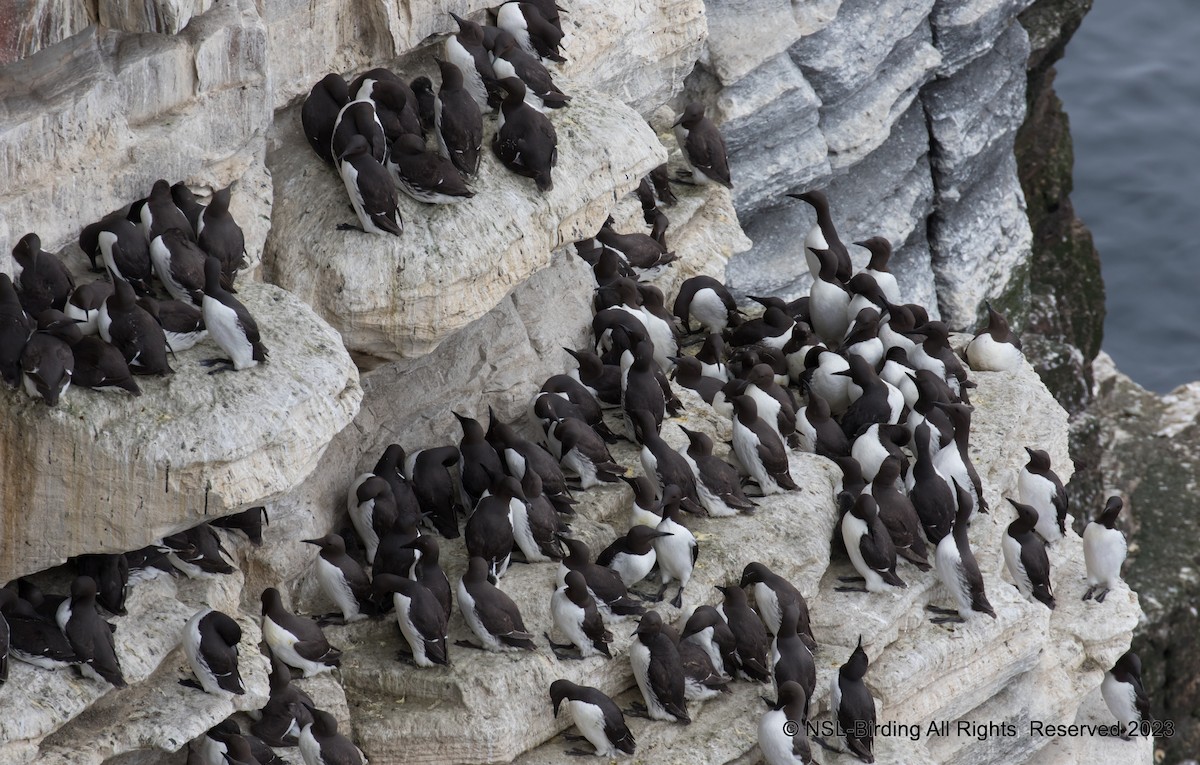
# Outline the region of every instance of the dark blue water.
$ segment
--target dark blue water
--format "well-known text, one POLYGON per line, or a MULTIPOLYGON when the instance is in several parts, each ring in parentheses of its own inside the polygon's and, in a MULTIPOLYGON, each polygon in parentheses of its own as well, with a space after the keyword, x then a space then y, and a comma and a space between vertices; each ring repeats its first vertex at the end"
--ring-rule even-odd
POLYGON ((1058 66, 1056 88, 1069 114, 1075 149, 1075 188, 1072 198, 1078 213, 1093 233, 1100 253, 1108 297, 1104 347, 1123 371, 1149 390, 1164 391, 1200 378, 1200 74, 1200 6, 1193 0, 1155 0, 1151 2, 1097 0, 1058 66))

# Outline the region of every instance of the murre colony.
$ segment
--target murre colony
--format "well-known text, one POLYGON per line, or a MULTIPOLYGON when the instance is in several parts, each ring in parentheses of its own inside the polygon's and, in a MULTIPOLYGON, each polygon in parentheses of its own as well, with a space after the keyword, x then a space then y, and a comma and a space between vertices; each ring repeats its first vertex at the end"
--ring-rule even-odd
MULTIPOLYGON (((616 635, 629 636, 630 675, 642 702, 624 709, 599 689, 556 678, 544 691, 547 712, 568 714, 596 756, 637 752, 626 715, 646 716, 656 725, 688 724, 698 706, 742 682, 770 685, 757 734, 768 763, 813 761, 805 730, 821 655, 804 596, 751 550, 723 550, 720 536, 693 533, 694 517, 754 516, 757 507, 801 490, 789 460, 795 450, 810 451, 836 462, 843 472, 837 539, 858 576, 847 578, 844 597, 881 601, 922 577, 942 582, 928 607, 945 630, 991 628, 990 587, 1010 586, 1048 609, 1065 596, 1090 599, 1097 610, 1119 582, 1125 540, 1115 525, 1122 503, 1115 497, 1083 535, 1089 587, 1056 580, 1045 546, 1082 544, 1069 529, 1069 501, 1046 455, 1034 444, 1009 507, 988 508, 971 453, 971 372, 1021 365, 1020 343, 997 312, 961 357, 928 307, 906 303, 888 268, 889 243, 877 237, 860 243, 871 255, 869 267, 856 271, 825 196, 814 189, 798 196, 817 212, 818 226, 803 234, 815 284, 798 302, 756 295, 762 314, 750 318, 718 278, 696 276, 667 296, 651 280, 686 254, 666 248, 672 181, 733 183, 720 132, 691 104, 678 121, 689 176, 669 180, 665 167, 645 179, 637 191, 650 232, 617 233, 614 221, 576 247, 596 277, 593 336, 532 399, 525 429, 486 412, 486 402, 463 401, 445 427, 459 442, 388 447, 370 473, 346 477, 346 512, 329 534, 306 540, 315 554, 312 576, 338 610, 316 619, 292 610, 276 587, 261 592, 261 634, 271 657, 270 699, 247 731, 236 720, 223 722, 192 746, 196 762, 275 763, 273 748, 294 747, 306 764, 365 762, 348 731, 290 680, 333 672, 356 650, 353 641, 333 645, 322 627, 339 623, 342 636, 394 619, 393 645, 414 673, 450 672, 461 651, 504 653, 504 661, 614 662, 616 635), (628 519, 610 545, 595 551, 571 532, 579 494, 626 482, 634 489, 628 519), (1001 547, 1011 583, 983 575, 967 532, 988 511, 1012 518, 1001 547), (553 573, 556 582, 534 603, 505 593, 505 581, 518 561, 553 573), (729 441, 683 425, 679 387, 690 388, 728 427, 729 441), (693 583, 709 558, 719 554, 743 560, 741 576, 710 592, 693 583), (463 576, 447 577, 440 558, 466 553, 463 576), (546 636, 527 628, 533 608, 551 616, 546 636), (467 629, 451 635, 457 612, 467 629)), ((402 235, 396 191, 433 205, 470 198, 469 178, 480 170, 483 113, 499 108, 493 151, 505 166, 551 192, 556 140, 550 110, 570 106, 540 60, 562 60, 558 8, 541 2, 501 5, 492 28, 460 18, 440 61, 441 88, 376 68, 349 83, 334 74, 315 86, 304 106, 304 130, 315 151, 336 167, 363 232, 402 235)), ((239 371, 267 359, 252 318, 234 296, 231 241, 212 234, 228 216, 228 191, 201 209, 163 182, 147 198, 86 235, 110 275, 73 302, 77 315, 53 305, 63 291, 35 238, 20 242, 18 290, 0 276, 0 329, 25 338, 18 354, 0 334, 5 371, 51 403, 48 365, 74 360, 93 310, 129 369, 166 373, 188 327, 167 328, 165 301, 147 302, 155 277, 179 310, 200 306, 199 320, 239 371), (161 338, 162 345, 118 345, 125 324, 134 338, 161 338)), ((77 558, 69 596, 46 595, 24 579, 0 591, 5 654, 50 670, 73 666, 118 689, 125 685, 111 627, 100 613, 121 617, 126 589, 153 575, 222 576, 234 571, 223 533, 261 541, 264 513, 258 507, 224 520, 221 533, 206 524, 137 552, 77 558)), ((197 693, 243 695, 242 657, 253 650, 233 616, 205 608, 179 626, 189 685, 197 693)), ((841 636, 856 648, 835 675, 829 697, 832 714, 847 732, 876 718, 862 636, 841 636)), ((1104 698, 1122 723, 1145 719, 1137 657, 1127 657, 1105 677, 1104 698)), ((814 742, 873 762, 870 732, 814 742)))

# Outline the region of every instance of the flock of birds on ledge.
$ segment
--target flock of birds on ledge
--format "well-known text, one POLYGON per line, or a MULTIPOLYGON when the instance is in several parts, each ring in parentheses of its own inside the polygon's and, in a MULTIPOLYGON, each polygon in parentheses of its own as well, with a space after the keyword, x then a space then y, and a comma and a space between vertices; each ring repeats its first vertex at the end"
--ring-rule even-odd
MULTIPOLYGON (((289 611, 275 587, 262 592, 262 634, 271 662, 269 701, 246 734, 232 718, 215 727, 190 751, 189 763, 247 765, 280 762, 271 747, 298 746, 306 765, 361 765, 366 758, 304 691, 290 684, 295 671, 307 677, 339 667, 342 651, 328 644, 321 623, 359 621, 393 612, 406 649, 401 658, 420 668, 450 665, 447 625, 455 598, 475 641, 455 644, 497 653, 539 650, 516 604, 499 586, 516 552, 528 563, 558 562, 558 584, 547 605, 562 645, 544 636, 558 659, 610 658, 611 626, 630 617, 639 619, 628 656, 643 703, 623 712, 603 691, 559 679, 547 689, 556 716, 564 706, 598 757, 636 751, 625 715, 689 724, 688 702, 715 697, 737 678, 775 686, 759 728, 759 747, 768 765, 814 762, 804 725, 817 680, 808 606, 800 591, 762 562, 748 562, 739 581, 721 587, 722 605, 699 605, 677 628, 645 604, 661 601, 673 582, 677 608, 703 550, 685 522, 688 515, 730 516, 755 512, 755 498, 795 490, 787 451, 799 448, 834 460, 844 473, 838 499, 840 537, 857 576, 839 591, 887 593, 934 568, 952 607, 928 606, 935 624, 996 617, 968 539, 968 523, 988 506, 969 454, 971 379, 949 343, 949 329, 919 305, 901 303, 883 237, 858 243, 872 253, 868 266, 856 272, 820 191, 794 195, 814 207, 818 221, 803 241, 814 285, 803 299, 753 298, 766 310, 747 319, 721 281, 701 275, 684 281, 669 312, 662 291, 638 277, 675 259, 665 248, 666 208, 675 202, 663 167, 644 180, 637 191, 653 234, 616 234, 609 223, 596 239, 576 244, 597 279, 592 348, 569 351, 578 368, 549 378, 529 405, 541 444, 529 440, 489 411, 488 426, 458 413, 461 443, 407 453, 390 445, 374 469, 352 481, 346 501, 352 529, 305 541, 320 548, 313 575, 341 613, 318 620, 289 611), (575 492, 619 480, 633 487, 628 531, 596 556, 569 532, 575 492), (674 451, 662 436, 662 426, 682 409, 671 379, 732 421, 731 453, 718 457, 710 436, 685 428, 689 446, 674 451), (453 592, 430 527, 445 539, 463 538, 470 563, 453 592), (607 445, 623 437, 640 448, 641 477, 614 461, 607 445), (624 433, 610 431, 604 410, 619 409, 624 433), (633 589, 657 571, 657 592, 633 589)), ((345 81, 333 74, 315 88, 304 108, 305 133, 324 159, 337 163, 365 231, 400 233, 392 182, 422 201, 443 202, 468 194, 460 177, 478 168, 479 115, 502 87, 501 126, 494 148, 505 164, 549 189, 554 130, 537 109, 567 104, 534 57, 555 58, 561 34, 552 2, 500 5, 495 29, 459 19, 436 98, 428 81, 406 85, 382 69, 366 73, 348 88, 357 100, 339 102, 345 81), (433 122, 441 159, 412 138, 433 122)), ((53 403, 60 390, 47 379, 46 354, 80 371, 80 335, 98 331, 134 372, 167 373, 166 353, 183 329, 165 330, 177 312, 189 314, 192 334, 205 327, 239 370, 266 358, 252 318, 230 294, 241 256, 240 230, 228 215, 228 188, 202 209, 160 180, 148 199, 85 229, 80 242, 88 256, 102 256, 113 283, 75 289, 31 234, 17 246, 21 292, 0 276, 0 343, 5 379, 53 403), (28 314, 37 316, 38 330, 14 354, 13 327, 28 327, 28 314), (175 300, 149 299, 152 271, 175 300)), ((260 545, 264 508, 253 508, 123 555, 79 555, 69 596, 46 595, 25 578, 0 589, 0 683, 10 657, 52 670, 75 665, 87 677, 125 687, 111 626, 98 609, 121 615, 128 585, 165 572, 211 577, 235 570, 213 526, 240 531, 260 545)), ((1067 544, 1068 499, 1045 451, 1030 448, 1001 550, 1013 584, 1025 598, 1055 608, 1047 544, 1067 544)), ((204 608, 187 621, 181 640, 195 679, 180 682, 211 694, 244 694, 237 658, 243 630, 230 615, 204 608)), ((864 681, 869 665, 861 638, 831 684, 831 708, 845 741, 816 743, 872 763, 874 701, 864 681)), ((1123 503, 1115 496, 1082 535, 1088 585, 1082 599, 1101 603, 1119 581, 1127 543, 1115 524, 1123 503)), ((1149 717, 1138 657, 1127 652, 1105 676, 1101 691, 1115 717, 1132 732, 1149 717)), ((970 370, 1004 371, 1022 363, 1020 344, 1001 315, 989 307, 989 323, 964 349, 970 370)), ((680 141, 696 182, 730 182, 723 144, 700 110, 690 106, 681 124, 705 139, 680 141)))

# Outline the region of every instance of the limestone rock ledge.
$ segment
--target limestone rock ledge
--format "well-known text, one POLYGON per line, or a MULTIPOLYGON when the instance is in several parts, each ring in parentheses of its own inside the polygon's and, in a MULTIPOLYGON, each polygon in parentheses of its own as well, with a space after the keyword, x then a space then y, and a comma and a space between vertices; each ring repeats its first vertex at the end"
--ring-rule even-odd
POLYGON ((341 179, 313 153, 304 140, 296 109, 278 121, 279 135, 267 159, 276 188, 265 262, 267 277, 307 302, 339 330, 350 351, 389 360, 425 355, 450 333, 485 314, 517 285, 548 264, 553 249, 596 234, 616 199, 633 189, 644 175, 666 159, 665 152, 644 120, 622 103, 599 93, 564 82, 563 89, 574 96, 571 106, 550 116, 558 134, 559 162, 553 173, 554 189, 538 195, 531 180, 509 173, 487 148, 495 125, 489 120, 485 125, 485 148, 481 168, 474 183, 475 197, 455 205, 423 205, 401 194, 400 211, 406 226, 402 237, 366 235, 360 232, 335 230, 338 223, 355 221, 341 179), (486 212, 504 210, 502 219, 486 212))
POLYGON ((0 516, 7 518, 0 544, 0 569, 4 580, 57 565, 73 554, 132 551, 203 520, 267 501, 294 488, 313 470, 329 441, 353 419, 362 398, 357 371, 335 332, 295 297, 271 285, 246 284, 237 295, 256 318, 271 361, 248 370, 212 375, 198 361, 223 354, 210 339, 177 356, 172 362, 176 374, 163 378, 140 378, 142 397, 72 388, 53 410, 15 390, 0 390, 0 452, 5 480, 0 496, 0 516))
POLYGON ((138 752, 145 761, 159 761, 237 710, 259 709, 268 699, 268 659, 253 648, 261 638, 258 618, 237 611, 237 594, 243 585, 240 572, 225 577, 175 580, 166 575, 133 586, 126 602, 128 615, 108 619, 116 626, 115 639, 128 689, 117 690, 104 682, 80 677, 70 670, 49 671, 12 661, 9 680, 0 690, 0 700, 7 712, 0 718, 0 764, 5 765, 95 765, 113 757, 138 752), (193 676, 179 645, 185 622, 205 605, 235 616, 244 631, 239 665, 246 695, 220 697, 178 685, 179 680, 193 676))

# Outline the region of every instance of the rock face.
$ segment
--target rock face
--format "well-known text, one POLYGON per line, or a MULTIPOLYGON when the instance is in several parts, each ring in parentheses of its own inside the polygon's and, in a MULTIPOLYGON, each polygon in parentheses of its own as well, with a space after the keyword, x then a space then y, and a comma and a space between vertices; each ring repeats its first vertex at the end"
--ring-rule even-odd
POLYGON ((258 321, 263 340, 271 355, 269 362, 247 370, 211 376, 199 361, 222 353, 208 340, 174 358, 175 374, 164 378, 140 378, 141 396, 71 389, 53 410, 10 388, 0 391, 4 416, 0 431, 0 458, 4 467, 0 514, 6 519, 0 566, 6 580, 58 564, 73 554, 132 551, 212 516, 227 514, 286 493, 308 476, 331 438, 351 421, 362 397, 357 371, 335 333, 292 295, 270 285, 246 285, 238 295, 258 321))
POLYGON ((336 231, 337 223, 353 221, 342 180, 310 150, 299 129, 299 115, 293 111, 281 117, 282 134, 268 159, 276 194, 266 258, 268 278, 300 296, 341 332, 345 343, 353 352, 385 359, 422 356, 432 350, 442 338, 486 313, 512 289, 548 263, 551 250, 594 235, 605 221, 613 198, 632 190, 643 176, 666 159, 665 153, 647 124, 620 102, 591 91, 563 85, 574 97, 571 107, 553 115, 559 137, 559 162, 553 173, 554 189, 540 196, 529 179, 510 174, 486 148, 472 199, 453 205, 424 205, 404 196, 399 210, 406 227, 401 237, 367 235, 357 231, 336 231), (505 209, 505 219, 482 224, 486 209, 505 209))
MULTIPOLYGON (((331 610, 312 573, 316 549, 299 542, 344 527, 346 486, 393 442, 413 451, 459 442, 453 411, 484 419, 489 406, 517 427, 541 381, 572 366, 562 348, 586 345, 594 283, 570 245, 613 215, 621 231, 645 231, 631 190, 645 172, 679 153, 667 129, 685 98, 705 101, 729 142, 736 189, 680 187, 666 237, 681 260, 646 276, 671 297, 688 275, 725 275, 740 292, 801 295, 809 285, 799 247, 813 215, 783 194, 822 186, 847 242, 882 233, 895 244, 894 267, 907 299, 926 303, 956 328, 973 323, 979 298, 1016 302, 1027 292, 1029 232, 1011 151, 1031 43, 1015 18, 1028 2, 915 0, 679 0, 632 4, 577 0, 563 17, 567 63, 554 71, 575 102, 552 116, 561 142, 554 191, 542 196, 487 157, 473 199, 457 207, 429 208, 404 201, 406 233, 394 240, 334 229, 350 219, 340 181, 300 139, 297 102, 323 74, 392 65, 409 77, 426 71, 454 12, 484 20, 483 2, 156 0, 24 3, 17 33, 0 10, 1 153, 0 242, 32 232, 81 267, 74 241, 82 226, 145 195, 155 178, 184 181, 202 197, 236 180, 233 212, 246 231, 250 269, 238 292, 259 320, 272 361, 253 370, 210 378, 197 364, 213 347, 180 353, 173 378, 147 381, 139 400, 74 390, 56 411, 3 391, 0 436, 0 582, 28 572, 49 592, 63 592, 74 572, 58 565, 70 554, 135 549, 206 518, 262 503, 270 520, 261 549, 221 530, 240 570, 218 579, 140 581, 130 590, 129 615, 112 619, 131 688, 119 691, 70 674, 18 666, 0 693, 0 736, 0 763, 183 763, 185 745, 221 719, 262 706, 267 667, 256 649, 260 592, 273 585, 303 614, 331 610), (176 684, 186 673, 178 631, 202 603, 233 613, 242 625, 246 697, 216 700, 176 684)), ((765 500, 753 516, 693 520, 702 551, 684 609, 708 602, 754 558, 793 580, 810 601, 820 648, 814 714, 829 721, 828 681, 860 632, 873 663, 867 680, 884 722, 1010 722, 1019 735, 982 741, 977 735, 879 738, 879 761, 934 763, 1123 763, 1149 760, 1148 741, 1051 740, 1026 733, 1028 722, 1109 721, 1095 697, 1101 674, 1126 648, 1140 609, 1135 594, 1120 587, 1103 606, 1082 603, 1080 541, 1072 534, 1052 553, 1060 604, 1055 612, 1020 599, 1002 572, 999 543, 1026 444, 1044 447, 1068 474, 1066 418, 1027 366, 1010 373, 977 375, 972 451, 995 515, 978 517, 970 533, 998 617, 949 630, 928 623, 925 604, 946 602, 934 577, 902 566, 909 588, 893 596, 836 592, 850 565, 833 538, 838 471, 825 459, 794 452, 790 466, 802 489, 765 500)), ((396 661, 397 629, 387 618, 328 630, 346 654, 342 671, 298 682, 376 762, 563 762, 565 717, 552 718, 545 687, 559 676, 598 686, 627 704, 635 694, 627 656, 632 623, 613 624, 615 660, 558 661, 546 652, 497 656, 451 646, 451 668, 418 671, 396 661)), ((732 695, 694 706, 687 728, 633 720, 640 761, 755 762, 760 688, 737 682, 732 695)), ((619 485, 581 492, 572 531, 598 552, 626 527, 630 491, 619 485)), ((501 580, 535 633, 547 630, 556 563, 517 566, 501 580)), ((678 423, 708 431, 723 454, 730 423, 684 391, 685 412, 663 429, 670 444, 683 445, 678 423)), ((442 563, 455 581, 465 565, 461 542, 445 542, 442 563)), ((618 443, 616 458, 638 473, 636 451, 618 443)), ((468 636, 457 612, 450 621, 451 641, 468 636)), ((685 614, 660 604, 668 620, 685 614)))
POLYGON ((793 298, 806 293, 811 280, 800 258, 803 236, 815 219, 808 207, 784 198, 785 193, 823 187, 846 241, 882 234, 892 241, 904 298, 933 306, 951 326, 973 327, 983 299, 1017 308, 1027 293, 1030 233, 1012 154, 1014 133, 1025 117, 1022 67, 1029 53, 1026 35, 1015 17, 1029 2, 971 2, 846 0, 839 4, 799 5, 788 23, 785 3, 763 2, 759 14, 728 21, 742 5, 711 1, 709 53, 689 79, 688 95, 706 101, 718 115, 729 143, 739 218, 756 246, 730 264, 729 277, 740 294, 777 294, 793 298))

